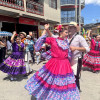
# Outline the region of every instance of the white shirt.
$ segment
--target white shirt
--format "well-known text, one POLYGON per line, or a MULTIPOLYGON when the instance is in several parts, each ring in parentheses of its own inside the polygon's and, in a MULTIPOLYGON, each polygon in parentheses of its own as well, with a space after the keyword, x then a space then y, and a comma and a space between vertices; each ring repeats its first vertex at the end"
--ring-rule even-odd
POLYGON ((12 43, 9 42, 11 41, 7 41, 7 50, 12 50, 12 43))
MULTIPOLYGON (((90 49, 85 39, 80 35, 76 35, 72 41, 70 45, 70 46, 79 47, 84 47, 86 50, 87 53, 88 51, 89 53, 90 49)), ((72 58, 76 58, 75 59, 79 57, 81 57, 82 53, 83 52, 77 50, 72 53, 72 58)), ((60 36, 58 36, 52 35, 52 37, 56 38, 60 36)))
MULTIPOLYGON (((88 51, 89 53, 90 49, 85 39, 80 35, 76 35, 72 41, 70 45, 70 46, 79 47, 84 47, 86 50, 87 53, 88 51)), ((72 58, 76 58, 81 57, 82 53, 81 51, 75 50, 72 55, 72 58)))

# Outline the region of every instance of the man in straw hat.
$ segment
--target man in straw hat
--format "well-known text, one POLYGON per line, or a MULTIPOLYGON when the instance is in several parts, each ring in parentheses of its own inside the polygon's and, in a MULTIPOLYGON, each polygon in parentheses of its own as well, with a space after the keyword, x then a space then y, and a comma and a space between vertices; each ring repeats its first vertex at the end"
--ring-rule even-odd
POLYGON ((69 33, 69 40, 70 48, 72 52, 72 57, 71 64, 74 74, 76 78, 76 83, 80 91, 81 91, 80 88, 80 81, 79 83, 81 69, 82 65, 82 52, 89 52, 90 50, 88 45, 86 41, 82 36, 78 34, 79 30, 79 27, 76 22, 70 22, 69 25, 69 29, 68 27, 69 33))
POLYGON ((21 39, 21 41, 23 44, 25 39, 26 41, 26 33, 24 32, 20 32, 19 35, 21 39))

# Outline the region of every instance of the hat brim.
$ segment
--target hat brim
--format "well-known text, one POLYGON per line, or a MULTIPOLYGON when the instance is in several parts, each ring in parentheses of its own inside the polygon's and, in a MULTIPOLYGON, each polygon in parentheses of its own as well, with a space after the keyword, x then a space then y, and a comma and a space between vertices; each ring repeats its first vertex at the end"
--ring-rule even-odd
POLYGON ((28 38, 32 38, 30 37, 25 37, 28 38))
POLYGON ((69 27, 74 27, 78 30, 76 31, 79 32, 80 28, 79 26, 76 26, 72 24, 70 24, 69 27))
POLYGON ((23 34, 26 38, 26 33, 21 32, 18 34, 23 34))
POLYGON ((72 26, 77 27, 77 26, 73 24, 69 24, 69 26, 72 26))

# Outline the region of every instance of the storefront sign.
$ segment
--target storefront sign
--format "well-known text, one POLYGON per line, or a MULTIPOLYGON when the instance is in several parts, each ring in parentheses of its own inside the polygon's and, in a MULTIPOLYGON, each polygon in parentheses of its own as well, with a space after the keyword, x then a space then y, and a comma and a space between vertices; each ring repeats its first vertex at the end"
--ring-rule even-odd
POLYGON ((17 23, 17 19, 12 17, 0 15, 0 21, 5 22, 11 22, 9 23, 13 22, 11 23, 17 23))
POLYGON ((38 25, 38 21, 32 19, 21 17, 19 19, 19 24, 23 24, 32 25, 38 25))

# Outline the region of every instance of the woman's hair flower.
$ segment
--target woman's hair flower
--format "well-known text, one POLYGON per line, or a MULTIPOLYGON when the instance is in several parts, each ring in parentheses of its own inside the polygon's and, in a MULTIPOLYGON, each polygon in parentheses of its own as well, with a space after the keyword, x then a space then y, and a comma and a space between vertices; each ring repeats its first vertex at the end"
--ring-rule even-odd
POLYGON ((59 26, 55 27, 55 30, 59 32, 61 32, 63 29, 64 28, 63 25, 57 25, 59 26))

